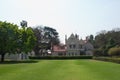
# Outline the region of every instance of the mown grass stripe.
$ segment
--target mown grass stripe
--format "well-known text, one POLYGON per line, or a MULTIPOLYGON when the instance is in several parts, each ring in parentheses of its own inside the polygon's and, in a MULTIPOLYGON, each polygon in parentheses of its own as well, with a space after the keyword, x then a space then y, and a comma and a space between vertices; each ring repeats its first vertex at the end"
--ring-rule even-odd
POLYGON ((28 63, 14 64, 0 64, 0 80, 119 80, 120 78, 120 64, 110 63, 111 62, 106 62, 91 60, 41 60, 37 62, 39 63, 28 63))

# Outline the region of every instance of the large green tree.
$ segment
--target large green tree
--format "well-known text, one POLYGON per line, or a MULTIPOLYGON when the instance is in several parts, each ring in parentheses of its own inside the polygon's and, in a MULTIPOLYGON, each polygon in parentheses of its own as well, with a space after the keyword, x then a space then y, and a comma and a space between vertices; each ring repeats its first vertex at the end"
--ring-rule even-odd
POLYGON ((35 44, 36 38, 33 31, 31 27, 27 27, 27 21, 22 20, 21 25, 22 26, 19 30, 20 36, 19 34, 19 39, 18 46, 19 52, 22 52, 27 53, 32 51, 36 43, 35 44))
POLYGON ((16 49, 16 46, 19 34, 18 27, 19 26, 9 23, 5 22, 1 22, 0 20, 0 49, 1 61, 4 61, 4 57, 6 53, 15 53, 16 49))
POLYGON ((58 32, 53 28, 45 26, 38 26, 35 28, 33 28, 34 33, 37 39, 36 44, 34 48, 35 53, 36 55, 40 55, 40 53, 42 53, 43 48, 44 49, 48 50, 46 49, 51 49, 52 45, 56 45, 59 44, 59 39, 58 32), (40 50, 42 52, 39 53, 40 50))
POLYGON ((46 26, 44 28, 45 35, 44 33, 44 38, 48 40, 49 42, 49 44, 55 45, 59 44, 59 41, 60 43, 58 36, 59 38, 58 33, 54 28, 53 28, 46 26))
POLYGON ((4 59, 6 53, 12 54, 15 53, 26 52, 26 53, 32 50, 34 45, 36 44, 34 43, 36 39, 35 38, 35 37, 31 28, 24 28, 26 27, 22 28, 19 28, 17 25, 6 22, 4 22, 0 21, 0 50, 1 60, 3 63, 4 59))
POLYGON ((29 28, 26 27, 22 27, 24 28, 19 29, 20 34, 19 37, 18 48, 20 52, 22 52, 26 53, 31 51, 32 50, 33 50, 35 43, 36 39, 34 35, 34 31, 33 33, 32 28, 28 27, 29 28))

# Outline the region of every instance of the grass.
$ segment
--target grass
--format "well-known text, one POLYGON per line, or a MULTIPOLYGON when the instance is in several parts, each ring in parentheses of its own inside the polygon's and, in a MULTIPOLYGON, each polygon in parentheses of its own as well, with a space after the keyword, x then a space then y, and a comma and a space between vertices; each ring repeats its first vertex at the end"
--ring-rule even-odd
POLYGON ((113 63, 107 62, 98 61, 92 60, 39 60, 41 61, 24 62, 12 62, 8 64, 8 62, 7 62, 0 64, 0 80, 120 80, 120 64, 113 63))

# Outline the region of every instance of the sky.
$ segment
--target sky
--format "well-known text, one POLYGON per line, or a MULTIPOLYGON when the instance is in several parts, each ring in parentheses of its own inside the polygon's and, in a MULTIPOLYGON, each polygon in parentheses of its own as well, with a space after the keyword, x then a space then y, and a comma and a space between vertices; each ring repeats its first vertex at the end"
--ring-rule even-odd
POLYGON ((59 34, 61 42, 64 43, 65 36, 66 34, 68 38, 72 33, 80 35, 79 36, 79 38, 81 38, 85 39, 85 37, 91 34, 95 35, 102 30, 111 30, 115 28, 120 28, 120 0, 0 0, 0 21, 5 21, 13 23, 19 25, 22 20, 26 20, 28 22, 28 26, 34 27, 40 25, 48 26, 53 28, 56 29, 59 34))

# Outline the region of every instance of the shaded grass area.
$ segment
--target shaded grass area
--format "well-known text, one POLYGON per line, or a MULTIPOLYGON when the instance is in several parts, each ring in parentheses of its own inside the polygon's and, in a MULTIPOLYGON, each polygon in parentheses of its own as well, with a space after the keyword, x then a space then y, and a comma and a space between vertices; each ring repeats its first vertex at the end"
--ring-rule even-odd
POLYGON ((39 59, 44 60, 65 60, 78 59, 92 59, 94 57, 92 56, 87 55, 83 55, 81 56, 29 56, 30 59, 37 59, 41 60, 39 59))
POLYGON ((30 63, 23 63, 11 65, 12 64, 0 64, 0 80, 120 80, 120 64, 110 63, 111 62, 106 62, 91 60, 39 60, 41 61, 30 63))
POLYGON ((27 63, 37 63, 39 61, 35 60, 28 60, 26 61, 8 61, 0 62, 0 64, 14 64, 27 63))
POLYGON ((119 63, 120 65, 120 57, 95 57, 92 59, 103 61, 110 62, 119 63))

